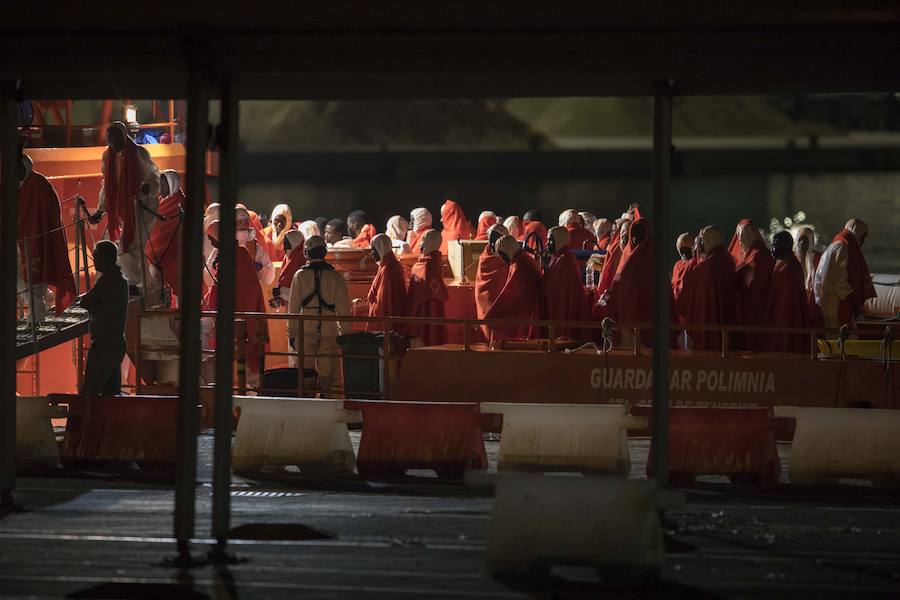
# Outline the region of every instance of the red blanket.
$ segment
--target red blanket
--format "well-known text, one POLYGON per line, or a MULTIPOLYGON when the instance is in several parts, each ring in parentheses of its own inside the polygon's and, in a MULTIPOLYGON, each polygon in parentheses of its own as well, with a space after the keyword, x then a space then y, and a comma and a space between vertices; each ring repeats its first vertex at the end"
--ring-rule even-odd
MULTIPOLYGON (((405 315, 413 317, 424 317, 445 318, 444 304, 449 297, 449 293, 444 283, 442 275, 442 259, 440 251, 435 251, 428 255, 419 257, 417 262, 413 265, 405 305, 405 315)), ((446 325, 440 324, 411 324, 406 325, 406 333, 411 336, 421 338, 426 345, 439 345, 447 342, 447 334, 446 325)))
MULTIPOLYGON (((521 250, 512 260, 507 281, 494 302, 488 310, 484 318, 534 320, 541 320, 545 310, 542 305, 541 278, 536 262, 521 250)), ((491 327, 494 339, 511 339, 532 338, 540 336, 542 332, 540 328, 528 325, 506 327, 491 327)))
MULTIPOLYGON (((566 247, 554 254, 542 277, 542 286, 547 319, 557 321, 587 321, 589 309, 577 262, 571 250, 566 247)), ((582 332, 577 328, 559 327, 556 331, 557 337, 567 337, 575 339, 580 339, 582 332)))
MULTIPOLYGON (((369 305, 368 317, 398 317, 403 316, 405 312, 406 292, 405 275, 403 267, 392 252, 382 258, 367 297, 369 305)), ((366 330, 384 330, 383 325, 376 323, 366 323, 366 330)))
POLYGON ((184 192, 180 189, 169 197, 161 200, 157 212, 167 220, 158 219, 151 231, 145 249, 145 253, 151 263, 161 272, 164 283, 172 289, 176 296, 180 296, 180 285, 179 268, 181 233, 181 213, 185 199, 184 192))
POLYGON ((65 232, 62 228, 60 213, 60 203, 55 190, 47 179, 39 173, 32 172, 25 180, 18 194, 17 232, 22 262, 28 259, 28 272, 23 271, 22 278, 26 283, 30 281, 31 285, 48 285, 54 288, 56 296, 56 312, 61 313, 75 298, 75 286, 69 257, 65 232))
MULTIPOLYGON (((775 263, 770 291, 768 322, 770 326, 781 328, 801 328, 810 326, 807 303, 807 294, 804 282, 803 268, 795 256, 791 254, 775 263)), ((807 352, 809 348, 809 337, 801 334, 773 334, 768 337, 768 350, 778 352, 807 352)))

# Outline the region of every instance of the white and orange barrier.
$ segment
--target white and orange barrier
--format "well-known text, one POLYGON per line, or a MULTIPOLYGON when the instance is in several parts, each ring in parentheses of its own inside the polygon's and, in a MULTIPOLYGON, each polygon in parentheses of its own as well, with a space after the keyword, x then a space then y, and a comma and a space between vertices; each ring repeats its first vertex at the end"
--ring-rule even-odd
POLYGON ((892 409, 776 407, 775 414, 780 417, 791 417, 797 420, 789 465, 789 477, 792 484, 829 484, 843 478, 868 479, 875 485, 900 486, 900 411, 892 409))
POLYGON ((506 474, 497 477, 495 501, 487 538, 486 565, 489 572, 496 575, 546 571, 552 565, 574 564, 592 566, 606 579, 633 580, 658 573, 663 563, 664 552, 656 488, 653 481, 626 480, 610 477, 578 477, 558 475, 506 474))
POLYGON ((360 412, 344 410, 342 400, 295 398, 249 397, 235 397, 234 404, 241 411, 233 448, 233 468, 235 472, 257 471, 266 466, 298 466, 305 474, 316 475, 352 473, 355 466, 355 458, 346 423, 361 421, 360 412))
POLYGON ((481 403, 482 414, 502 414, 503 420, 498 470, 534 470, 547 471, 564 470, 609 473, 628 475, 631 465, 625 430, 647 428, 647 418, 627 415, 623 405, 549 404, 525 403, 492 403, 481 403))
POLYGON ((66 417, 66 411, 59 407, 50 404, 46 397, 16 397, 16 469, 18 474, 26 473, 35 469, 52 469, 58 467, 60 460, 59 448, 56 442, 51 422, 52 418, 66 417))

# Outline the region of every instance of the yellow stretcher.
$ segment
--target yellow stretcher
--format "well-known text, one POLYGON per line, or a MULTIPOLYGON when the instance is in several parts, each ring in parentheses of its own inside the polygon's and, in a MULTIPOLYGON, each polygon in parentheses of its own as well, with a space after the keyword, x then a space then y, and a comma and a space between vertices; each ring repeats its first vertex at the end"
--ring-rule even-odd
MULTIPOLYGON (((882 358, 884 354, 883 342, 880 340, 846 340, 844 343, 844 351, 847 356, 854 356, 868 358, 882 358)), ((818 339, 817 344, 819 354, 839 356, 841 353, 838 340, 834 339, 818 339)), ((889 352, 893 360, 900 360, 900 340, 893 342, 889 352)))

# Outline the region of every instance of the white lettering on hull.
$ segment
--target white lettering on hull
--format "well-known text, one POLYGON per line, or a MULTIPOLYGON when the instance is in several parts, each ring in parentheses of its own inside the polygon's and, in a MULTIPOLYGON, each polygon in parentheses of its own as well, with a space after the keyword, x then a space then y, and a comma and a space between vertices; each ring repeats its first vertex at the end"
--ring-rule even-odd
MULTIPOLYGON (((670 371, 670 391, 693 392, 740 393, 755 393, 772 394, 776 393, 774 373, 762 371, 752 372, 744 371, 701 370, 674 369, 670 371)), ((652 369, 593 368, 590 373, 589 379, 592 389, 623 390, 649 390, 652 385, 652 369)))

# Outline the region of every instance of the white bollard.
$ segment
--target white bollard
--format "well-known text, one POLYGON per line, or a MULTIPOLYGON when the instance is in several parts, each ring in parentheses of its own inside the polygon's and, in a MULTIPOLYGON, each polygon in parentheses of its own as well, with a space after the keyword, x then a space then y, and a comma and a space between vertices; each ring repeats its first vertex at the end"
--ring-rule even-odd
POLYGON ((51 418, 61 418, 66 416, 66 412, 59 407, 50 405, 45 397, 16 397, 16 468, 18 473, 25 473, 37 468, 56 468, 60 461, 59 450, 52 427, 51 418))
POLYGON ((623 480, 619 478, 524 474, 498 475, 495 501, 487 538, 486 565, 489 572, 496 575, 547 571, 551 565, 586 565, 594 567, 605 579, 628 581, 658 574, 663 562, 664 551, 655 483, 647 480, 623 480))
POLYGON ((481 403, 481 413, 503 414, 503 419, 498 470, 539 470, 543 471, 566 470, 605 473, 616 473, 627 476, 630 471, 630 461, 626 429, 647 428, 647 418, 627 415, 623 405, 604 405, 532 403, 481 403))
POLYGON ((841 478, 868 479, 876 485, 900 486, 900 411, 887 409, 788 407, 775 407, 775 415, 781 417, 795 417, 796 425, 789 467, 789 477, 792 483, 803 484, 831 483, 841 478))
POLYGON ((233 468, 235 472, 257 471, 266 466, 296 465, 306 474, 322 475, 327 474, 351 473, 355 466, 355 459, 346 423, 362 421, 359 411, 343 410, 343 400, 257 397, 235 397, 235 405, 240 408, 240 417, 233 448, 233 468))

